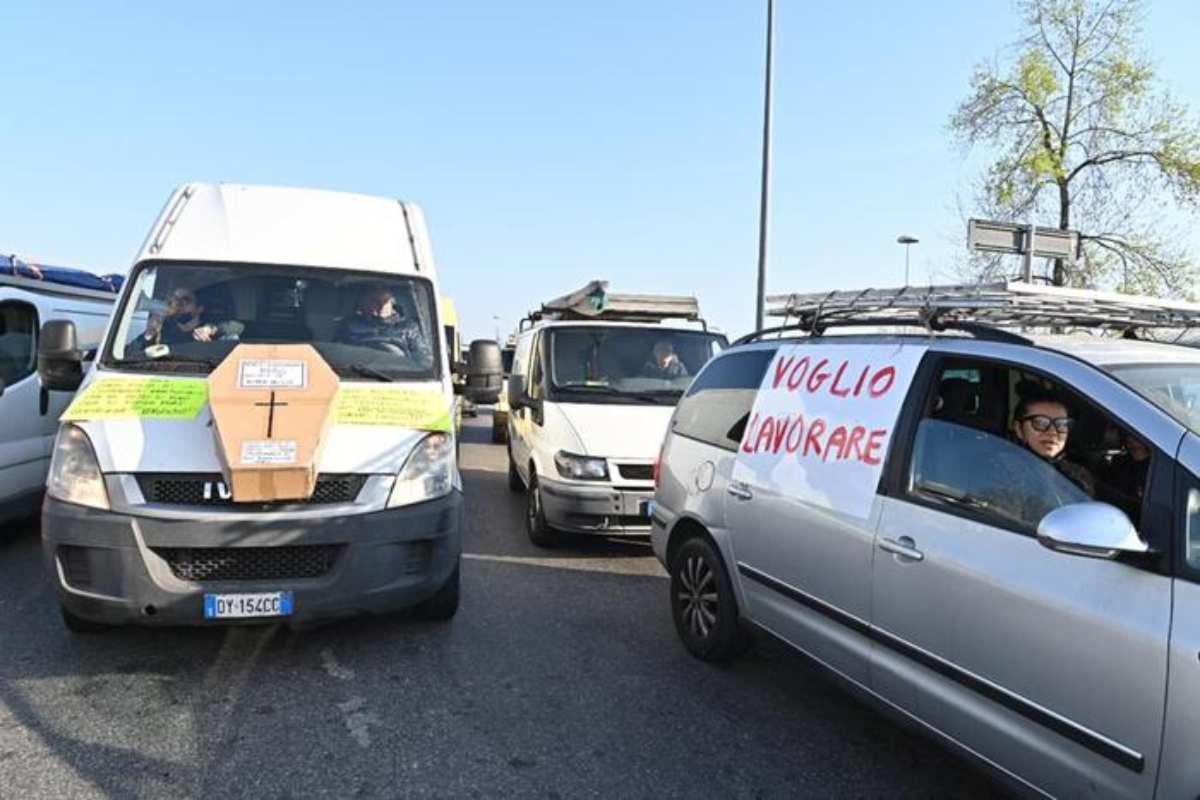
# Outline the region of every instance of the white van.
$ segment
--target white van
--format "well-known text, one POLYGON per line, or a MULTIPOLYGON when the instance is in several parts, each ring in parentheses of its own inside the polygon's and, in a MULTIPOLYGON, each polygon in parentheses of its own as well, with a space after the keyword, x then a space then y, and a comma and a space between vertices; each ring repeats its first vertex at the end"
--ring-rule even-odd
POLYGON ((84 349, 96 349, 117 296, 99 278, 80 271, 28 265, 12 257, 0 256, 0 524, 34 514, 40 506, 59 416, 71 398, 71 392, 49 390, 37 377, 37 335, 42 323, 53 320, 72 320, 84 349))
POLYGON ((509 487, 527 493, 527 532, 532 543, 547 548, 558 542, 560 532, 607 535, 650 535, 649 503, 653 495, 653 465, 675 405, 693 376, 727 343, 725 337, 708 331, 694 298, 608 294, 606 282, 595 281, 576 292, 545 304, 521 325, 507 388, 509 407, 509 487))
MULTIPOLYGON (((59 431, 43 514, 44 553, 69 629, 83 631, 114 624, 218 624, 228 621, 303 622, 410 607, 426 618, 449 619, 458 606, 463 501, 451 417, 453 397, 439 311, 437 274, 422 214, 415 205, 390 199, 316 190, 221 184, 187 184, 171 195, 136 258, 98 356, 59 431), (336 393, 324 401, 328 424, 313 454, 316 479, 301 499, 243 501, 232 469, 295 462, 297 443, 270 439, 277 414, 291 414, 305 402, 298 393, 310 375, 332 369, 336 393), (233 353, 253 344, 310 345, 313 352, 306 371, 291 361, 240 361, 239 386, 272 386, 269 401, 246 406, 246 415, 262 415, 266 438, 230 455, 209 375, 233 353)), ((69 325, 44 329, 40 349, 43 379, 68 383, 77 348, 69 325)))

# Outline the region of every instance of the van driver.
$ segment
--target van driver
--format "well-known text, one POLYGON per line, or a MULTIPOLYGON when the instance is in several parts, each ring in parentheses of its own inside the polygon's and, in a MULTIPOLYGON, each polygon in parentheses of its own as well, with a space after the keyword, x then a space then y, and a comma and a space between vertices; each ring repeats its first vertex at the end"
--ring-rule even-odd
POLYGON ((368 290, 361 295, 356 312, 342 321, 335 334, 335 340, 349 344, 370 347, 400 353, 417 362, 426 363, 432 361, 432 351, 428 341, 417 321, 406 317, 396 308, 394 294, 386 288, 377 287, 368 290))
POLYGON ((651 357, 642 368, 642 376, 664 379, 674 379, 689 376, 688 371, 675 352, 672 343, 666 340, 660 340, 653 346, 651 357))
POLYGON ((1090 496, 1095 496, 1095 481, 1086 468, 1067 460, 1064 456, 1070 430, 1074 423, 1065 404, 1052 393, 1044 391, 1037 391, 1024 397, 1017 407, 1013 422, 1013 433, 1017 441, 1050 464, 1090 496))

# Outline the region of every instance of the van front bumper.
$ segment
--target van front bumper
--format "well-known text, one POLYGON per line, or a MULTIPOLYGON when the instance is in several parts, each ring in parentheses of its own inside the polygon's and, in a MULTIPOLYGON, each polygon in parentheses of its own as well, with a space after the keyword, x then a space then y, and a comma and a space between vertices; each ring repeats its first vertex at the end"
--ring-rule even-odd
POLYGON ((462 545, 463 496, 458 490, 443 498, 411 506, 364 514, 290 519, 283 515, 225 521, 212 513, 196 519, 167 519, 98 510, 46 498, 43 508, 42 536, 45 565, 64 608, 82 619, 106 624, 208 625, 232 622, 285 623, 293 625, 357 615, 387 613, 416 605, 436 593, 459 565, 462 545), (291 590, 294 610, 290 616, 229 620, 205 620, 204 594, 235 594, 291 590))
POLYGON ((627 489, 609 485, 590 486, 539 478, 543 511, 548 524, 553 528, 569 532, 606 535, 627 535, 648 536, 652 530, 646 504, 654 498, 654 489, 627 489))

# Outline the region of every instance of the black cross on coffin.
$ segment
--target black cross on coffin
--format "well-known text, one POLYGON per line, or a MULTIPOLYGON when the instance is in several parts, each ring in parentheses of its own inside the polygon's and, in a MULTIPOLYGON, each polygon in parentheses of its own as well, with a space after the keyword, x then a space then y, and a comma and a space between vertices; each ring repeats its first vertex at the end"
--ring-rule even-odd
POLYGON ((269 407, 267 438, 272 438, 273 434, 273 423, 274 411, 276 407, 285 407, 289 404, 282 402, 277 402, 275 396, 275 390, 270 391, 270 397, 268 402, 258 402, 253 405, 260 407, 269 407))

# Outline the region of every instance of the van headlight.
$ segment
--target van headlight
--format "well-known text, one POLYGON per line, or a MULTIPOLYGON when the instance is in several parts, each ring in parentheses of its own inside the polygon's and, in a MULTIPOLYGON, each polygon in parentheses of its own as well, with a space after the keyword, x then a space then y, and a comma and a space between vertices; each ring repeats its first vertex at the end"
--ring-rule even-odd
POLYGON ((605 480, 609 477, 606 459, 583 456, 563 451, 558 451, 554 458, 559 475, 565 478, 580 480, 605 480))
POLYGON ((450 493, 455 487, 455 477, 456 469, 454 440, 449 434, 433 432, 417 443, 397 477, 387 503, 388 507, 405 506, 442 497, 450 493))
POLYGON ((72 424, 64 424, 57 435, 46 487, 48 495, 61 501, 106 510, 110 507, 102 473, 90 441, 82 429, 72 424))

